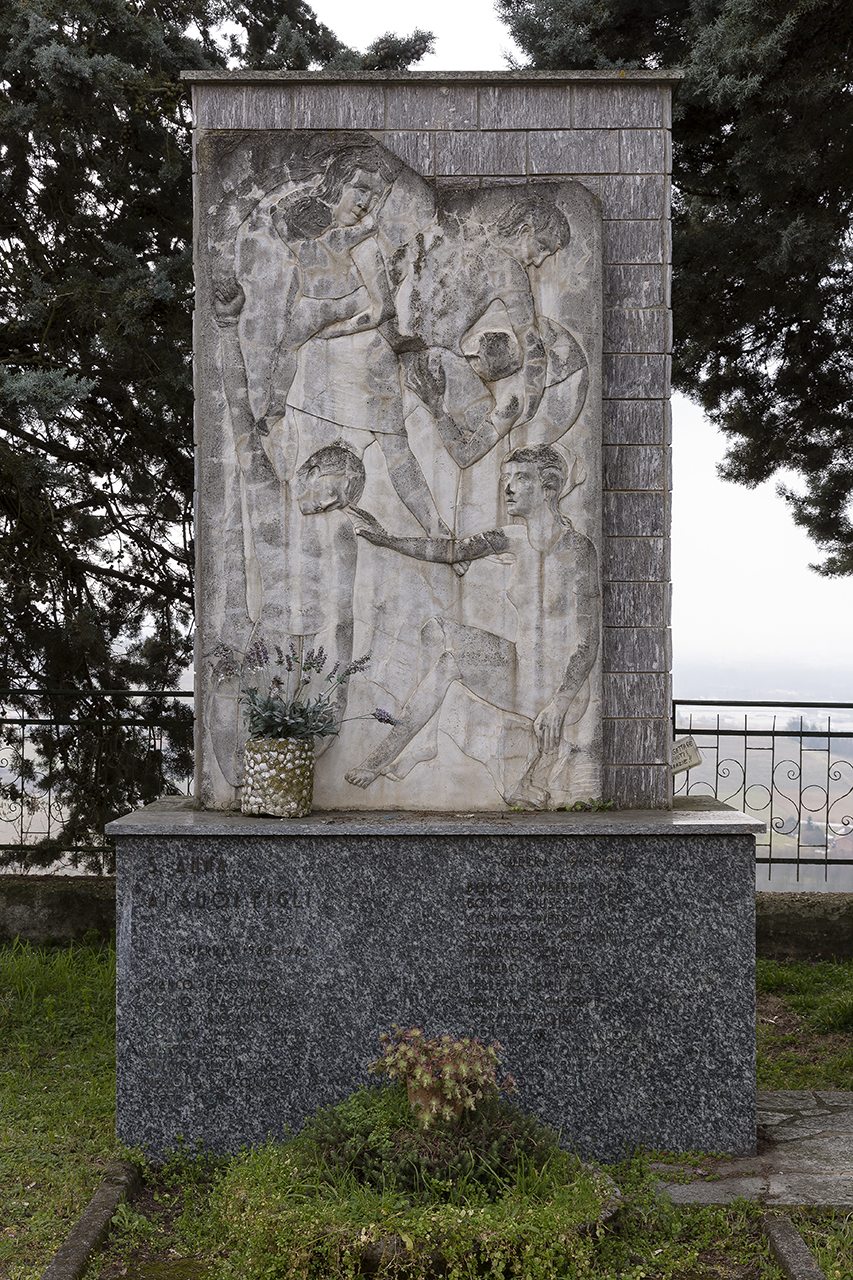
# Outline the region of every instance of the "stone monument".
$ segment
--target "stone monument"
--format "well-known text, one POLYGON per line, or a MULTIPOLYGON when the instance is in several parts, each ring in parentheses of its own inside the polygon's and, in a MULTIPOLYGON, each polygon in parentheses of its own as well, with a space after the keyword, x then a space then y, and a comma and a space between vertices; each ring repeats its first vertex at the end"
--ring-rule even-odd
POLYGON ((266 1137, 354 1087, 392 1021, 500 1039, 526 1104, 585 1151, 613 1159, 631 1145, 745 1151, 754 1144, 753 823, 716 805, 671 809, 668 615, 668 181, 670 73, 191 74, 196 125, 197 649, 197 802, 164 802, 113 824, 119 862, 119 1137, 161 1153, 181 1134, 222 1150, 266 1137), (366 672, 350 685, 341 733, 318 744, 314 814, 292 822, 238 816, 244 749, 238 686, 223 659, 258 643, 300 656, 322 648, 342 667, 369 651, 366 672), (567 812, 591 797, 615 804, 615 812, 567 812), (393 724, 363 718, 378 703, 393 724))
POLYGON ((563 807, 601 793, 601 219, 597 198, 579 182, 435 187, 366 131, 262 130, 208 133, 199 147, 199 204, 208 214, 199 243, 197 334, 204 364, 219 374, 200 383, 199 444, 202 484, 199 505, 200 795, 207 808, 231 808, 239 801, 244 745, 239 678, 224 678, 220 655, 242 654, 255 644, 307 653, 321 648, 343 669, 357 654, 372 654, 340 733, 319 746, 315 802, 322 809, 492 810, 507 803, 537 809, 563 807), (379 704, 398 722, 385 734, 358 713, 379 704))

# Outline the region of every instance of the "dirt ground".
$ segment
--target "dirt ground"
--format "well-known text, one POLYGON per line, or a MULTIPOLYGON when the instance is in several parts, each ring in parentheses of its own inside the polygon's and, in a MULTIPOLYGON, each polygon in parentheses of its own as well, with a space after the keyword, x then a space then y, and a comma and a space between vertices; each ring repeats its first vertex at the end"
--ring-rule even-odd
POLYGON ((780 996, 773 994, 757 995, 756 1006, 757 1028, 766 1033, 762 1038, 762 1052, 769 1061, 789 1055, 794 1050, 798 1061, 818 1065, 828 1057, 850 1051, 851 1036, 843 1032, 823 1034, 812 1031, 806 1027, 801 1017, 790 1009, 780 996))

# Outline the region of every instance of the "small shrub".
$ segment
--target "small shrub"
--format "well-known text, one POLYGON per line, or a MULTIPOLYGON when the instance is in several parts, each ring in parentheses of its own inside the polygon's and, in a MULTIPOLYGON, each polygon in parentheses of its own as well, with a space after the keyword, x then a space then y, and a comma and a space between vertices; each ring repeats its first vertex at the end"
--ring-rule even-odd
POLYGON ((509 1074, 498 1084, 496 1073, 501 1045, 496 1041, 486 1046, 477 1038, 454 1039, 446 1034, 439 1037, 427 1037, 419 1027, 404 1029, 394 1024, 393 1035, 384 1032, 380 1037, 383 1048, 382 1057, 371 1064, 370 1071, 406 1082, 410 1103, 421 1125, 426 1129, 437 1120, 453 1121, 465 1110, 472 1110, 481 1099, 501 1089, 514 1092, 517 1084, 509 1074))
POLYGON ((425 1131, 413 1116, 402 1087, 363 1088, 342 1103, 322 1110, 309 1124, 303 1136, 333 1179, 347 1172, 361 1185, 380 1190, 392 1186, 412 1201, 453 1200, 463 1191, 495 1199, 525 1170, 540 1171, 557 1150, 555 1135, 495 1092, 486 1095, 454 1124, 440 1123, 425 1131))

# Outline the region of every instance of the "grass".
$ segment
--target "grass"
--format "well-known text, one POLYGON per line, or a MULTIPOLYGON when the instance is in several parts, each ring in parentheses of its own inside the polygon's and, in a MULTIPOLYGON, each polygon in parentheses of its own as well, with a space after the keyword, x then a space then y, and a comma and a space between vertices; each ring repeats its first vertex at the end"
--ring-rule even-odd
POLYGON ((791 1008, 805 1017, 816 1031, 826 1033, 841 1031, 853 1032, 853 961, 799 961, 781 962, 758 959, 758 992, 783 993, 791 1008))
POLYGON ((129 1202, 121 1204, 113 1217, 107 1248, 90 1258, 83 1280, 94 1280, 102 1276, 117 1280, 205 1280, 210 1271, 201 1257, 209 1244, 208 1207, 210 1195, 222 1169, 222 1162, 178 1152, 162 1167, 144 1167, 144 1180, 129 1202))
MULTIPOLYGON (((114 951, 105 946, 36 949, 18 944, 0 948, 0 1280, 37 1280, 95 1190, 114 1149, 114 951)), ((595 1280, 678 1276, 686 1280, 741 1280, 776 1275, 762 1239, 754 1205, 677 1211, 656 1198, 652 1175, 639 1157, 613 1170, 627 1203, 617 1222, 579 1247, 574 1273, 595 1280)), ((759 1088, 853 1088, 853 962, 779 963, 761 960, 758 965, 759 1088)), ((86 1280, 111 1280, 125 1274, 159 1280, 192 1280, 226 1274, 227 1232, 220 1209, 216 1229, 206 1207, 218 1168, 179 1156, 165 1170, 152 1170, 138 1198, 116 1215, 112 1250, 92 1262, 86 1280), (123 1271, 131 1255, 152 1263, 156 1270, 123 1271)), ((853 1280, 853 1214, 798 1210, 796 1222, 830 1280, 853 1280)), ((369 1222, 384 1218, 382 1202, 364 1203, 369 1222)))
POLYGON ((795 961, 782 963, 759 958, 757 966, 757 1004, 758 1088, 763 1089, 853 1089, 853 961, 795 961))
MULTIPOLYGON (((431 1230, 435 1241, 458 1243, 454 1280, 476 1276, 474 1238, 493 1245, 495 1229, 512 1238, 512 1221, 505 1205, 488 1218, 481 1203, 467 1208, 460 1202, 421 1208, 420 1220, 390 1187, 382 1194, 351 1187, 342 1179, 321 1198, 301 1170, 294 1188, 288 1150, 270 1145, 236 1161, 213 1178, 210 1211, 197 1204, 194 1220, 181 1209, 180 1163, 172 1165, 167 1187, 154 1170, 146 1201, 121 1212, 109 1250, 92 1263, 83 1280, 121 1280, 122 1276, 160 1280, 325 1280, 345 1275, 358 1253, 341 1248, 359 1221, 362 1241, 431 1230), (168 1224, 157 1246, 158 1224, 168 1217, 168 1224)), ((497 1277, 513 1274, 520 1280, 670 1280, 783 1280, 760 1226, 761 1207, 744 1201, 726 1207, 676 1208, 658 1194, 643 1153, 608 1170, 621 1189, 623 1208, 606 1225, 587 1231, 571 1230, 565 1214, 556 1214, 549 1223, 547 1204, 539 1221, 516 1216, 519 1230, 526 1230, 535 1248, 517 1250, 512 1271, 495 1265, 489 1273, 497 1277)), ((186 1185, 193 1185, 192 1163, 187 1163, 186 1185)), ((415 1249, 404 1253, 407 1262, 416 1254, 416 1240, 409 1237, 415 1249)))
POLYGON ((790 1217, 806 1244, 817 1260, 819 1266, 828 1280, 851 1280, 853 1276, 853 1214, 844 1211, 829 1209, 799 1209, 791 1212, 790 1217))
POLYGON ((99 946, 40 950, 18 944, 0 948, 0 1279, 27 1280, 40 1274, 90 1199, 114 1150, 114 1005, 115 951, 99 946))

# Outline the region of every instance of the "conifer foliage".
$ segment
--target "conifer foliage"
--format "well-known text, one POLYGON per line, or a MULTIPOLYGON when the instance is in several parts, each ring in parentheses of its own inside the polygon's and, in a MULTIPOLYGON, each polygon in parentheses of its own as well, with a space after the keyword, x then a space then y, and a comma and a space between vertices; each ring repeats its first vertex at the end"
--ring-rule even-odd
MULTIPOLYGON (((382 37, 363 55, 345 47, 302 0, 264 0, 244 5, 203 0, 6 0, 0 19, 0 597, 4 623, 0 643, 0 690, 35 688, 39 696, 23 700, 24 711, 58 719, 70 704, 50 691, 174 687, 192 651, 192 395, 191 362, 192 262, 191 119, 179 72, 234 65, 298 69, 329 64, 364 68, 405 66, 431 48, 428 33, 382 37)), ((79 815, 77 839, 97 838, 105 820, 132 807, 144 793, 103 783, 103 740, 85 760, 54 763, 79 815)), ((188 764, 188 713, 175 706, 175 770, 188 764)), ((41 762, 55 758, 58 736, 48 726, 41 735, 41 762)))
POLYGON ((829 575, 853 573, 853 272, 851 268, 851 217, 853 206, 853 9, 848 0, 498 0, 498 8, 518 43, 538 69, 683 68, 687 75, 675 101, 673 117, 675 385, 699 402, 730 439, 724 477, 752 486, 786 467, 799 475, 799 483, 786 493, 795 517, 827 555, 818 570, 829 575))
POLYGON ((305 70, 315 66, 330 70, 368 71, 404 69, 433 50, 434 39, 430 33, 417 29, 405 38, 388 32, 374 41, 363 54, 343 44, 326 25, 320 22, 304 0, 253 0, 247 4, 232 4, 230 11, 232 18, 243 30, 231 40, 231 52, 243 66, 254 70, 275 69, 305 70))

